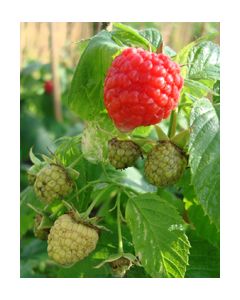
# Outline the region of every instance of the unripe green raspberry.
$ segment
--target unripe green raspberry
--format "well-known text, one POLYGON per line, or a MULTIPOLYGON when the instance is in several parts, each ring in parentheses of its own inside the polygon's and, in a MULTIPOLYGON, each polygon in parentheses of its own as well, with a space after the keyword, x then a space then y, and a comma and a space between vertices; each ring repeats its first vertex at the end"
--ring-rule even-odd
POLYGON ((174 184, 179 180, 183 173, 187 165, 187 161, 186 157, 180 149, 169 141, 164 141, 156 145, 150 152, 147 157, 145 164, 145 175, 148 181, 152 184, 157 186, 162 187, 174 184))
POLYGON ((49 232, 49 229, 39 229, 39 226, 41 222, 42 218, 42 216, 40 215, 36 215, 34 223, 34 226, 33 231, 36 238, 43 240, 47 240, 49 232))
POLYGON ((116 138, 114 138, 108 142, 109 148, 109 155, 108 155, 110 163, 117 169, 124 169, 128 167, 133 166, 138 158, 141 154, 141 150, 139 146, 135 143, 131 141, 121 141, 116 138))
POLYGON ((37 196, 44 202, 49 203, 55 199, 63 197, 70 193, 72 189, 72 181, 69 177, 66 171, 62 166, 54 164, 50 164, 42 168, 37 175, 36 178, 34 185, 34 189, 37 196))
POLYGON ((130 268, 132 264, 131 263, 128 259, 124 257, 120 257, 120 258, 111 262, 110 263, 112 270, 114 276, 117 277, 124 277, 124 276, 129 268, 130 268))
POLYGON ((62 265, 70 265, 75 263, 81 260, 90 254, 95 248, 97 244, 98 240, 98 234, 96 230, 86 225, 81 223, 77 223, 70 215, 64 214, 57 219, 54 224, 50 231, 48 238, 48 255, 56 262, 62 265))

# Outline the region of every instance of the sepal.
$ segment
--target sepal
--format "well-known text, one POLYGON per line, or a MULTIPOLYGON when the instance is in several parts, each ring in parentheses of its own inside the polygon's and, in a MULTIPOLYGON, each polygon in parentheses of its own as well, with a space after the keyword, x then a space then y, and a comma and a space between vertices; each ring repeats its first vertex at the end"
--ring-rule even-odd
POLYGON ((79 176, 80 173, 74 169, 69 167, 68 168, 67 166, 66 171, 69 177, 73 180, 77 180, 79 176))
POLYGON ((185 129, 187 130, 184 130, 179 133, 172 138, 171 137, 171 142, 180 148, 183 149, 186 147, 189 142, 190 134, 190 129, 185 129))
POLYGON ((140 266, 140 264, 137 258, 133 254, 129 253, 120 253, 116 254, 113 254, 96 266, 94 267, 97 268, 101 268, 103 265, 108 264, 110 265, 114 277, 118 277, 122 278, 131 267, 132 265, 136 265, 140 266))

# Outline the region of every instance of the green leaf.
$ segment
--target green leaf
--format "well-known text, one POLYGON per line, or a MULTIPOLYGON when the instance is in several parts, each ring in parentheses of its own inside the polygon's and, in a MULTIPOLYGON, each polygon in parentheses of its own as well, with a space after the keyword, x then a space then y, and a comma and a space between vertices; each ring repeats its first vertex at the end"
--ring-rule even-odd
POLYGON ((188 278, 220 278, 220 255, 219 250, 211 245, 206 241, 198 237, 195 232, 191 231, 188 234, 189 240, 191 244, 190 254, 189 261, 189 266, 187 267, 186 276, 188 278))
POLYGON ((105 76, 114 56, 121 48, 112 40, 110 32, 102 31, 91 39, 81 57, 74 75, 71 86, 69 96, 69 107, 73 110, 84 120, 92 120, 96 118, 104 108, 103 97, 103 87, 105 76))
POLYGON ((146 29, 140 30, 139 33, 147 39, 151 44, 154 48, 156 50, 160 45, 163 42, 162 37, 160 33, 157 29, 153 28, 148 28, 146 29))
POLYGON ((184 82, 184 92, 190 93, 193 96, 200 98, 208 94, 208 93, 213 94, 215 94, 215 92, 210 88, 204 84, 202 82, 189 79, 185 79, 184 82))
POLYGON ((147 193, 146 194, 129 199, 126 209, 126 218, 132 234, 135 251, 146 271, 153 277, 184 277, 186 267, 188 263, 189 243, 183 229, 183 222, 176 209, 166 201, 154 194, 147 193))
POLYGON ((189 163, 191 168, 192 178, 192 182, 194 186, 197 197, 205 212, 213 223, 219 228, 220 218, 220 153, 219 145, 220 141, 219 124, 219 120, 216 112, 211 102, 207 99, 204 98, 194 103, 190 121, 191 130, 189 146, 189 163))
POLYGON ((220 80, 216 81, 213 87, 213 89, 215 93, 213 97, 213 102, 216 103, 220 103, 220 80))
POLYGON ((158 189, 156 187, 148 183, 144 178, 141 172, 137 169, 133 167, 130 167, 125 170, 121 171, 118 171, 122 173, 122 178, 120 179, 120 183, 124 186, 126 186, 140 193, 153 192, 154 192, 158 189))
POLYGON ((79 51, 80 57, 88 45, 90 41, 90 39, 83 39, 85 40, 80 40, 78 43, 79 49, 79 51))
MULTIPOLYGON (((157 29, 153 28, 149 28, 141 30, 137 30, 132 28, 132 27, 119 23, 114 23, 114 27, 118 30, 113 31, 112 33, 114 38, 116 38, 121 42, 121 46, 122 45, 137 47, 141 47, 147 50, 151 50, 155 52, 162 42, 162 37, 160 33, 157 29)), ((168 49, 166 49, 166 51, 171 51, 168 49)))
POLYGON ((196 234, 200 237, 207 240, 207 241, 215 247, 220 247, 220 234, 217 229, 213 223, 210 223, 209 216, 205 215, 201 205, 198 204, 194 202, 189 208, 188 211, 188 215, 191 222, 194 226, 196 231, 196 234))
POLYGON ((172 57, 176 56, 176 52, 171 48, 168 46, 164 46, 163 49, 163 53, 171 57, 172 57))
POLYGON ((206 35, 190 43, 183 48, 179 52, 174 60, 180 64, 186 64, 188 61, 189 54, 192 49, 197 46, 202 42, 211 40, 216 37, 217 33, 213 33, 206 35))
POLYGON ((113 23, 114 28, 118 29, 113 31, 112 32, 113 37, 114 37, 121 41, 121 43, 127 46, 132 46, 146 48, 144 49, 149 50, 151 46, 151 44, 140 32, 129 26, 125 25, 121 23, 113 23))
POLYGON ((149 135, 151 132, 153 127, 151 126, 141 126, 136 128, 131 132, 131 136, 136 137, 145 137, 149 136, 149 135))
POLYGON ((216 103, 215 105, 214 103, 214 108, 216 112, 219 119, 220 121, 220 103, 216 103))
POLYGON ((34 206, 40 206, 39 201, 36 196, 34 192, 33 187, 27 187, 26 189, 22 191, 20 196, 21 200, 20 205, 20 216, 21 214, 20 223, 20 237, 22 238, 25 233, 33 228, 34 220, 34 218, 36 214, 31 208, 27 206, 28 202, 34 206))
POLYGON ((191 177, 191 173, 189 168, 187 168, 184 172, 183 176, 180 179, 177 183, 176 185, 179 189, 180 187, 180 194, 181 192, 184 196, 184 198, 188 198, 186 199, 191 200, 196 197, 195 193, 194 188, 191 182, 192 182, 191 177))
POLYGON ((20 246, 21 252, 20 259, 21 257, 20 274, 21 278, 31 278, 48 277, 48 272, 50 267, 48 263, 47 246, 47 242, 34 238, 23 238, 25 239, 21 239, 21 244, 20 246))
POLYGON ((81 155, 81 135, 76 135, 78 136, 64 136, 56 140, 55 143, 57 144, 57 148, 54 154, 54 155, 64 166, 68 165, 74 161, 75 159, 81 155))
POLYGON ((158 188, 157 193, 160 197, 160 198, 165 200, 170 204, 176 208, 180 215, 182 215, 184 212, 184 204, 182 200, 177 197, 171 192, 167 191, 168 190, 161 188, 163 189, 158 188))
POLYGON ((207 41, 199 44, 191 49, 189 53, 187 62, 189 65, 188 78, 195 80, 203 79, 207 79, 220 80, 220 49, 218 45, 209 41, 207 41))

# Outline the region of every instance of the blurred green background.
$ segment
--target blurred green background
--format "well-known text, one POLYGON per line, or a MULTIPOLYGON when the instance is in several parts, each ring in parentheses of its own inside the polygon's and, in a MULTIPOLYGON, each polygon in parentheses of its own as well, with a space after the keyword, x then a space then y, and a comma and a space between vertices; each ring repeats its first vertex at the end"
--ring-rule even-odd
MULTIPOLYGON (((72 77, 81 52, 79 41, 83 39, 87 39, 100 30, 103 23, 21 23, 21 49, 20 92, 20 118, 21 122, 20 137, 21 141, 20 156, 20 187, 22 192, 28 185, 26 171, 31 165, 29 158, 29 151, 32 146, 36 154, 42 153, 49 154, 54 151, 55 147, 54 141, 61 136, 72 136, 81 133, 84 126, 83 122, 67 108, 67 97, 72 77)), ((66 277, 67 271, 60 270, 47 259, 46 242, 35 239, 32 230, 34 215, 25 205, 28 200, 22 193, 21 202, 21 277, 66 277)), ((126 24, 138 29, 154 27, 160 30, 165 44, 177 51, 190 42, 203 35, 219 31, 220 23, 155 23, 151 22, 145 23, 135 22, 126 24)), ((215 41, 219 44, 219 35, 215 41)), ((137 277, 133 270, 132 277, 137 277)), ((70 277, 75 275, 69 274, 70 277)))

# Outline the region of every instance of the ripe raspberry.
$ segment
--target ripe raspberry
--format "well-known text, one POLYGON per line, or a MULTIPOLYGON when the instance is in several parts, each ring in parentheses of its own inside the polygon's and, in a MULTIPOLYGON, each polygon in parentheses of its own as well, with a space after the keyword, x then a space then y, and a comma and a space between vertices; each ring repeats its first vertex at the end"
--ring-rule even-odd
POLYGON ((127 48, 118 56, 114 59, 111 66, 108 71, 105 81, 104 88, 104 99, 105 105, 110 116, 118 129, 125 132, 130 131, 139 126, 146 126, 155 124, 168 117, 171 111, 177 106, 179 98, 180 91, 183 85, 183 79, 180 74, 180 67, 167 56, 163 54, 152 53, 139 48, 127 48))
POLYGON ((50 94, 53 92, 53 82, 50 80, 46 81, 44 83, 44 89, 45 93, 50 94))
POLYGON ((128 167, 133 166, 137 159, 141 154, 141 150, 139 146, 133 142, 131 141, 121 141, 116 138, 114 138, 108 142, 109 150, 109 155, 108 155, 110 163, 117 169, 124 169, 128 167))
POLYGON ((187 160, 185 156, 179 148, 170 142, 164 141, 155 146, 148 155, 145 164, 145 173, 146 177, 151 184, 161 187, 174 184, 179 180, 183 173, 187 165, 187 160))
POLYGON ((66 171, 62 166, 54 164, 50 164, 42 168, 37 175, 35 180, 34 187, 35 192, 40 199, 47 203, 49 203, 55 199, 58 198, 66 196, 67 194, 71 192, 72 188, 72 182, 68 175, 66 171))
POLYGON ((90 254, 95 248, 98 241, 98 234, 96 230, 86 225, 77 222, 69 215, 66 214, 59 217, 55 222, 53 226, 50 231, 48 238, 48 255, 55 261, 60 264, 65 265, 69 265, 81 260, 90 254))
POLYGON ((34 227, 33 229, 35 237, 42 240, 47 240, 48 235, 49 233, 49 229, 39 229, 39 225, 41 224, 42 216, 40 215, 36 215, 34 223, 34 227))
POLYGON ((124 276, 131 266, 132 265, 130 261, 126 258, 124 257, 120 257, 120 258, 114 261, 110 262, 110 263, 112 270, 114 276, 117 277, 124 277, 124 276))

